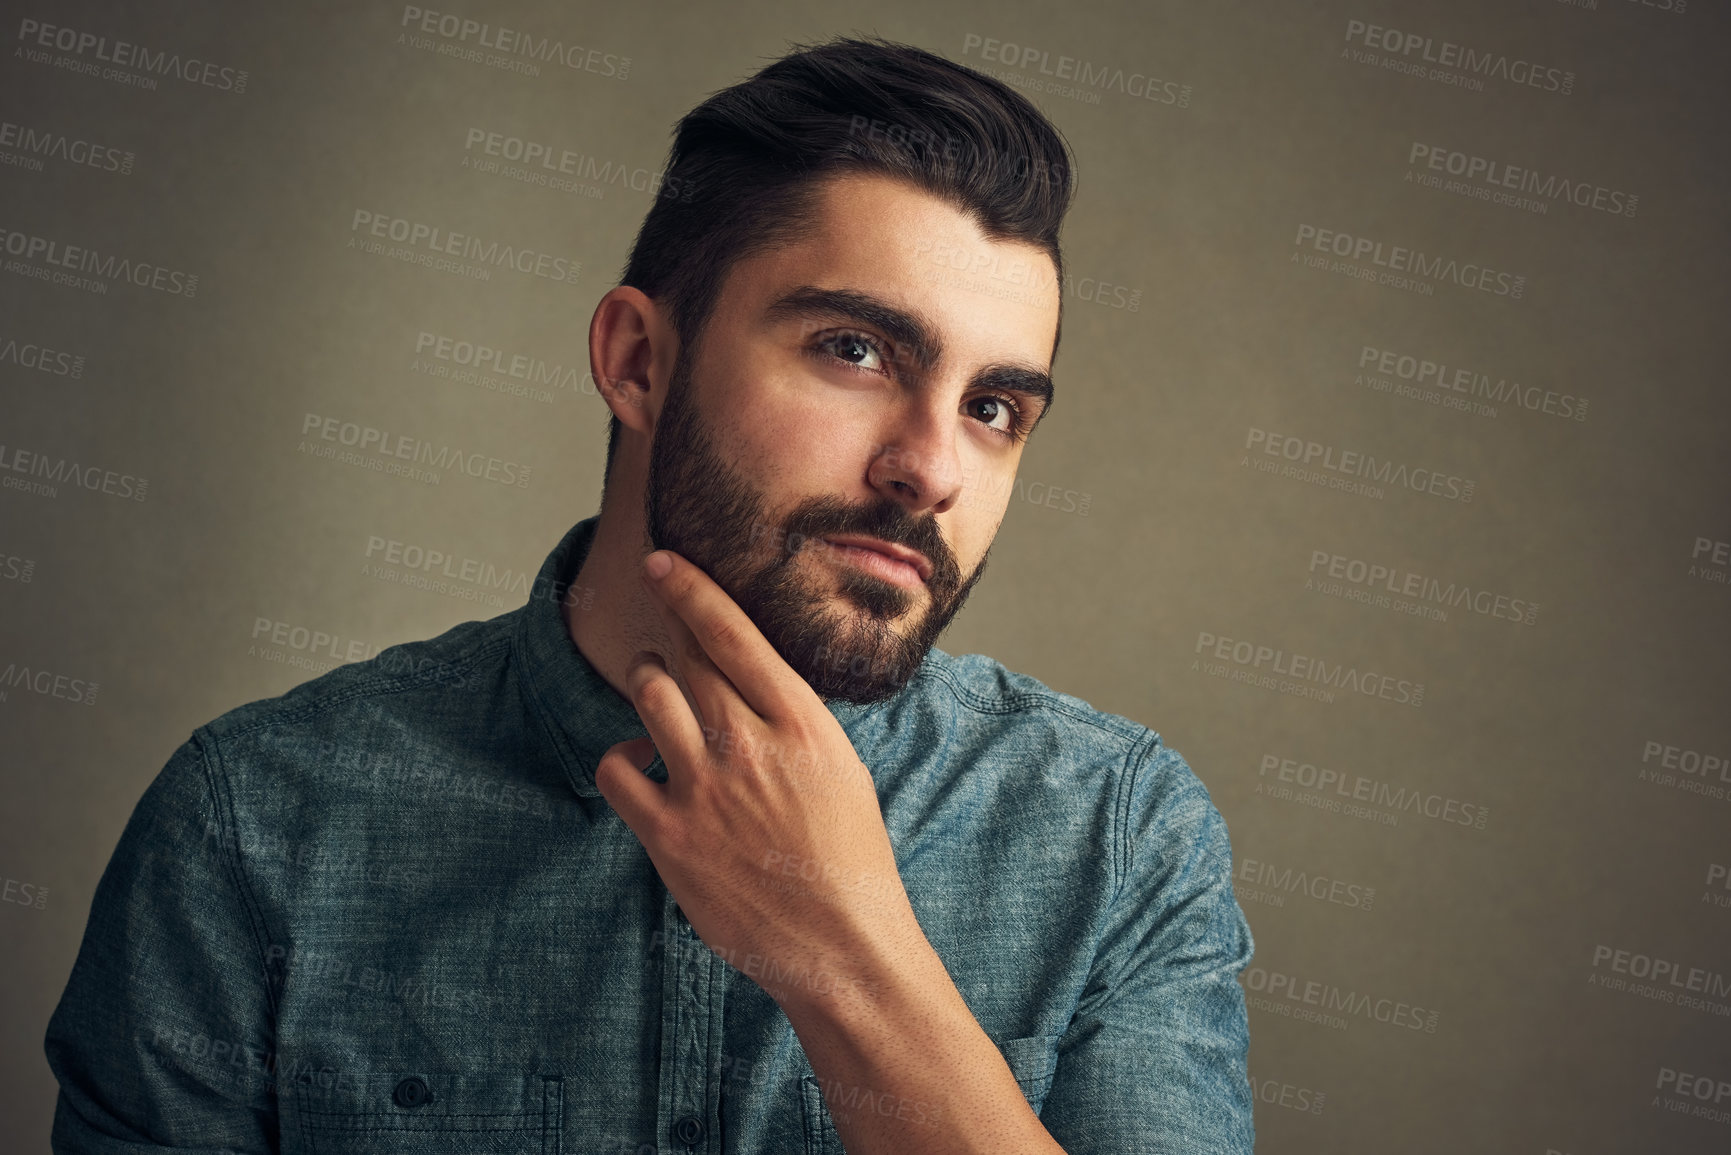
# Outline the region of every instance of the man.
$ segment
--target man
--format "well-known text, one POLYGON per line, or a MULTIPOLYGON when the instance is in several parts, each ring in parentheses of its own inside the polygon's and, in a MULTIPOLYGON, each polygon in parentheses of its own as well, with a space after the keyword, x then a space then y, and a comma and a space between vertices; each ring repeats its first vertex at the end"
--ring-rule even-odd
POLYGON ((592 368, 613 415, 601 514, 576 524, 546 560, 527 606, 342 668, 199 727, 146 792, 99 887, 85 941, 46 1042, 62 1090, 54 1133, 57 1151, 531 1152, 1248 1152, 1253 1144, 1243 995, 1236 981, 1253 943, 1231 889, 1227 831, 1200 782, 1154 732, 975 655, 952 657, 932 645, 982 572, 1026 438, 1050 405, 1063 271, 1056 235, 1071 192, 1063 140, 1033 107, 1002 84, 909 46, 848 39, 797 52, 708 100, 680 123, 664 190, 590 328, 592 368))

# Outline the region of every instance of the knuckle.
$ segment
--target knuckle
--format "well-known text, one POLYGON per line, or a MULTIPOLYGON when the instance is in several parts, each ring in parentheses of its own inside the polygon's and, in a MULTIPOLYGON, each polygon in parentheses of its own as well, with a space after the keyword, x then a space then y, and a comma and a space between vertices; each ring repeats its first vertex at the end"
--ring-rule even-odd
POLYGON ((722 621, 711 624, 709 632, 715 647, 719 649, 736 649, 743 643, 743 634, 737 624, 729 621, 722 621))
POLYGON ((647 676, 638 681, 634 689, 633 702, 653 710, 670 704, 672 695, 678 695, 677 687, 671 677, 661 676, 647 676))
POLYGON ((683 643, 681 647, 681 661, 688 663, 702 665, 713 665, 709 656, 703 645, 693 637, 683 643))

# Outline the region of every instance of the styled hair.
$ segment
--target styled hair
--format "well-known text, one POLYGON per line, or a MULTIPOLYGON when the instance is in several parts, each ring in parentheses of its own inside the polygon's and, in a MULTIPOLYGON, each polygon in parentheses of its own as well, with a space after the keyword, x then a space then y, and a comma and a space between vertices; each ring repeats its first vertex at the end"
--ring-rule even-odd
MULTIPOLYGON (((735 263, 808 236, 817 227, 817 182, 845 172, 902 178, 969 215, 989 239, 1025 242, 1043 250, 1054 265, 1060 288, 1064 277, 1058 235, 1074 191, 1070 155, 1061 133, 1024 97, 994 78, 913 46, 873 38, 837 38, 821 45, 801 45, 739 84, 718 91, 679 120, 659 193, 635 239, 621 283, 637 288, 667 310, 685 356, 695 349, 726 275, 735 263)), ((611 417, 605 470, 610 474, 622 425, 611 417)))

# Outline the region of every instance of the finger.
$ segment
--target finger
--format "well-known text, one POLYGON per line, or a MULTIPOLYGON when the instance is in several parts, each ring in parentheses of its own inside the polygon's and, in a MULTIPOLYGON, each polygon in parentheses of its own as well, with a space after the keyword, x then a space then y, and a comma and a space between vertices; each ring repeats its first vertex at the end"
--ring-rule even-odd
POLYGON ((596 766, 595 781, 601 794, 648 850, 659 842, 659 822, 667 806, 666 787, 648 778, 643 772, 653 760, 656 749, 650 738, 639 738, 616 744, 604 753, 596 766))
POLYGON ((665 667, 660 656, 648 651, 637 651, 626 669, 626 686, 629 698, 668 768, 668 785, 680 793, 706 763, 704 731, 679 685, 665 667))
POLYGON ((672 562, 667 574, 656 578, 645 564, 641 572, 657 603, 665 607, 664 617, 677 636, 676 619, 712 669, 704 669, 704 661, 687 661, 686 681, 707 711, 708 694, 725 704, 735 695, 765 720, 778 721, 790 717, 801 701, 800 689, 810 698, 811 687, 791 669, 739 605, 699 567, 672 551, 661 550, 648 556, 664 555, 672 562))
POLYGON ((669 643, 669 670, 692 704, 706 733, 712 736, 731 711, 747 709, 744 697, 715 663, 683 618, 652 589, 650 599, 661 618, 669 643))

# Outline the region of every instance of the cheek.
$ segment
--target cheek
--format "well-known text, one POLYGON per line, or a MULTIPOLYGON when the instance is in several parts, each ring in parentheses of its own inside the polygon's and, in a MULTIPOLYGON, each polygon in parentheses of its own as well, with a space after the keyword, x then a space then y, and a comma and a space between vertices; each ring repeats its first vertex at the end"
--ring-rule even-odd
POLYGON ((963 454, 961 461, 962 508, 967 511, 967 520, 971 523, 989 523, 994 529, 1004 516, 1009 503, 1015 496, 1017 475, 1013 469, 1006 469, 1000 461, 989 460, 979 455, 963 454))
POLYGON ((862 481, 875 449, 876 429, 867 406, 859 398, 836 392, 827 395, 779 396, 736 418, 727 438, 747 460, 739 464, 749 475, 803 489, 841 491, 862 481))
POLYGON ((989 469, 984 463, 963 458, 964 481, 960 499, 953 513, 952 525, 945 528, 955 536, 952 545, 966 571, 993 543, 1006 515, 1008 506, 1016 494, 1016 477, 1014 473, 989 469))

